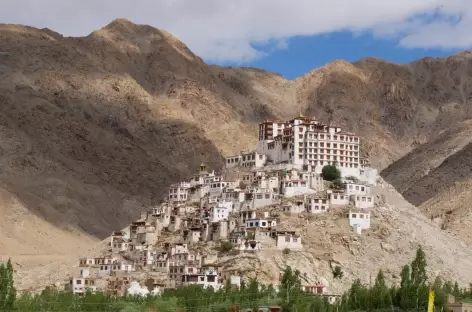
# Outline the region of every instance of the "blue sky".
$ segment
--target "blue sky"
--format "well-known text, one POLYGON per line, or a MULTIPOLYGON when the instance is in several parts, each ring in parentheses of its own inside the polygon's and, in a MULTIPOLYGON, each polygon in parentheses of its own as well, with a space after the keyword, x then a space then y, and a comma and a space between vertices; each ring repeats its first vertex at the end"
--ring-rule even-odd
MULTIPOLYGON (((368 34, 360 36, 354 36, 348 32, 338 32, 327 35, 306 37, 295 37, 287 41, 288 46, 284 49, 274 50, 269 46, 262 49, 265 51, 270 51, 267 56, 254 60, 245 65, 264 69, 284 75, 287 79, 292 79, 309 72, 314 68, 322 66, 331 61, 338 59, 342 59, 350 62, 354 62, 365 57, 375 57, 396 63, 407 63, 427 56, 436 57, 444 57, 461 51, 461 49, 454 49, 448 48, 444 49, 432 48, 407 48, 399 46, 398 40, 376 39, 368 34)), ((222 64, 229 64, 226 62, 219 62, 222 64)))

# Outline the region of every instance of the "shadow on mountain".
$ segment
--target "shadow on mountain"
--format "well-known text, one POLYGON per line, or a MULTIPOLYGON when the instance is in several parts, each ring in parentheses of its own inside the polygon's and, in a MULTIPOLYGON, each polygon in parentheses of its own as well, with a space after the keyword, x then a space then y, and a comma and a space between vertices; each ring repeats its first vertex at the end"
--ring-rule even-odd
MULTIPOLYGON (((221 164, 222 157, 214 146, 195 125, 180 120, 166 119, 157 120, 148 117, 140 104, 129 109, 137 110, 135 115, 129 114, 127 119, 121 119, 118 112, 97 110, 102 106, 82 100, 71 100, 56 98, 50 101, 30 90, 20 90, 13 94, 5 90, 0 98, 0 124, 4 138, 0 160, 3 166, 0 176, 0 181, 33 212, 55 225, 65 227, 76 225, 88 233, 104 239, 113 230, 126 225, 130 219, 138 217, 140 211, 165 196, 167 187, 170 183, 186 178, 196 170, 202 161, 217 169, 221 164)), ((108 103, 100 103, 109 108, 113 106, 108 103)))
POLYGON ((420 205, 441 192, 449 188, 462 179, 472 176, 472 143, 469 143, 461 150, 444 160, 441 165, 416 182, 414 186, 404 191, 403 194, 404 198, 416 206, 420 205))

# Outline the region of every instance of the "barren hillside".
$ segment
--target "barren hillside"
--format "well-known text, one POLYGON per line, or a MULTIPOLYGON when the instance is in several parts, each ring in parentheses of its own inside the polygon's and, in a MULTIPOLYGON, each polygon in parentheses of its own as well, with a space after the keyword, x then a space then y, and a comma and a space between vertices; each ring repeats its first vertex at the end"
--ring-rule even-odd
POLYGON ((472 238, 470 234, 469 225, 472 220, 472 211, 469 204, 472 199, 472 194, 470 187, 472 176, 472 121, 469 120, 450 127, 449 129, 437 135, 437 137, 428 142, 417 147, 411 152, 385 169, 382 173, 386 180, 397 188, 407 200, 419 207, 427 216, 431 218, 444 229, 458 235, 468 243, 472 243, 472 238))
MULTIPOLYGON (((343 126, 362 135, 365 152, 381 169, 411 151, 414 146, 426 142, 455 123, 471 118, 470 104, 472 91, 470 54, 465 52, 445 59, 424 59, 408 65, 398 65, 371 58, 352 64, 338 60, 290 82, 279 75, 252 68, 225 68, 206 64, 180 41, 165 31, 119 19, 83 38, 67 38, 49 29, 38 29, 17 25, 0 25, 0 131, 2 135, 0 146, 0 182, 7 191, 14 195, 31 215, 56 230, 66 227, 101 238, 125 224, 142 209, 161 199, 170 183, 186 178, 203 160, 216 169, 224 156, 251 145, 256 141, 256 123, 269 118, 291 118, 300 111, 343 126)), ((71 232, 71 245, 81 235, 71 232)), ((14 253, 10 247, 2 251, 6 257, 14 253)), ((27 244, 34 245, 34 237, 27 237, 27 244)), ((13 217, 11 224, 20 222, 13 217)), ((45 246, 41 252, 48 253, 45 246)))

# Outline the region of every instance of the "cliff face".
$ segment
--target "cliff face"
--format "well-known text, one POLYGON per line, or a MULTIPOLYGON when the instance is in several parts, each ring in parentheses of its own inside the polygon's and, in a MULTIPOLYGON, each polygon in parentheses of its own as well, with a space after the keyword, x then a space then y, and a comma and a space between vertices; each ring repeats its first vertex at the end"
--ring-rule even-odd
MULTIPOLYGON (((53 228, 70 229, 69 237, 77 237, 75 231, 102 238, 122 226, 165 195, 169 184, 188 177, 202 161, 217 170, 221 165, 223 157, 255 144, 257 136, 257 123, 265 119, 287 119, 299 114, 314 115, 325 122, 329 120, 362 135, 364 153, 379 167, 383 168, 413 150, 415 146, 429 142, 441 131, 470 117, 472 63, 469 53, 463 53, 444 59, 425 59, 405 65, 398 65, 371 58, 352 64, 342 61, 335 61, 294 80, 286 80, 280 75, 252 68, 219 67, 207 65, 181 42, 165 31, 123 20, 117 20, 84 38, 66 38, 48 29, 38 29, 17 25, 0 25, 0 134, 0 182, 5 190, 23 205, 27 211, 53 228)), ((25 246, 34 242, 34 233, 25 246)), ((7 249, 8 255, 15 249, 7 249)))

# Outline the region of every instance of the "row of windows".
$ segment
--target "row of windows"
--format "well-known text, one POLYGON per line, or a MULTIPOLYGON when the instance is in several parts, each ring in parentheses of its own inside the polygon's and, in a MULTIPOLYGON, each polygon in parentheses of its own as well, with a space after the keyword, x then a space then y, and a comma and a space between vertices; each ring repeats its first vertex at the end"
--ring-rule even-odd
MULTIPOLYGON (((321 210, 324 211, 326 210, 326 206, 322 205, 321 206, 315 205, 313 208, 313 210, 317 211, 321 210)), ((312 208, 310 206, 306 205, 306 208, 308 212, 312 212, 312 208)))
MULTIPOLYGON (((368 214, 361 214, 363 213, 359 214, 359 218, 362 219, 369 219, 370 217, 370 215, 368 214)), ((351 214, 351 218, 357 218, 357 214, 356 213, 352 213, 354 214, 351 214)))
MULTIPOLYGON (((356 185, 355 188, 355 190, 359 190, 359 189, 363 192, 365 189, 365 187, 363 186, 356 185)), ((353 185, 349 185, 349 190, 353 190, 354 188, 354 186, 353 185)))
POLYGON ((260 227, 258 226, 264 227, 268 226, 268 222, 266 221, 256 221, 252 222, 249 222, 247 223, 249 227, 260 227))
MULTIPOLYGON (((84 285, 95 285, 95 281, 93 280, 85 279, 84 281, 84 285)), ((82 285, 82 281, 81 279, 77 279, 76 282, 77 285, 82 285)), ((70 282, 72 285, 72 280, 70 282)))
MULTIPOLYGON (((308 160, 308 164, 315 166, 318 165, 322 166, 335 164, 331 161, 324 161, 308 160)), ((337 166, 347 168, 357 168, 360 166, 356 163, 346 163, 340 162, 342 163, 336 163, 337 166)), ((300 159, 303 159, 303 155, 299 154, 300 159)))
POLYGON ((330 148, 328 149, 313 147, 315 148, 303 146, 302 142, 299 145, 299 149, 300 153, 304 148, 305 153, 309 152, 310 153, 320 154, 345 155, 358 156, 358 152, 339 150, 330 148))
MULTIPOLYGON (((341 141, 350 142, 358 142, 359 138, 355 136, 339 135, 334 134, 334 135, 327 134, 307 133, 307 137, 311 139, 317 139, 315 138, 322 140, 326 139, 329 140, 341 141)), ((298 135, 300 139, 303 139, 303 132, 308 132, 308 129, 307 131, 302 127, 303 128, 299 128, 302 133, 298 135)))
POLYGON ((175 199, 186 200, 187 198, 187 194, 179 194, 181 195, 175 194, 169 194, 169 199, 175 199))
POLYGON ((290 241, 294 242, 298 242, 298 237, 295 237, 285 236, 285 242, 290 242, 290 241))
MULTIPOLYGON (((109 265, 103 265, 105 266, 100 266, 100 270, 106 270, 104 271, 111 270, 121 270, 121 266, 119 265, 113 265, 107 266, 109 265)), ((128 265, 126 265, 122 268, 127 271, 132 269, 132 267, 128 265)))
POLYGON ((302 146, 308 147, 318 147, 325 148, 323 147, 330 148, 344 150, 358 150, 358 146, 357 144, 353 145, 347 144, 339 144, 339 148, 338 149, 338 144, 334 143, 328 143, 320 142, 319 144, 316 142, 308 142, 304 141, 306 142, 299 142, 299 147, 304 147, 302 146))
MULTIPOLYGON (((356 157, 351 157, 337 156, 321 154, 305 154, 307 159, 318 159, 318 155, 320 160, 321 160, 325 159, 325 155, 327 160, 333 160, 337 161, 338 160, 348 162, 353 162, 358 163, 358 160, 360 160, 356 157)), ((300 149, 299 153, 303 153, 301 149, 300 149)))

